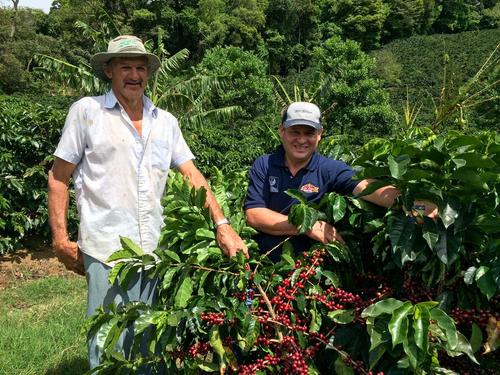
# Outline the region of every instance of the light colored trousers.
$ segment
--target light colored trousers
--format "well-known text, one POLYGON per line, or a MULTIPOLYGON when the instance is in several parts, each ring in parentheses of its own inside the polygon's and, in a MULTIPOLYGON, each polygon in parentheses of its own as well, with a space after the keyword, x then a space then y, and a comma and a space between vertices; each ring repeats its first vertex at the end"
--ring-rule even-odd
MULTIPOLYGON (((106 309, 113 302, 118 305, 126 303, 130 301, 139 301, 151 304, 155 302, 156 296, 157 279, 149 279, 141 272, 130 281, 127 290, 123 290, 116 282, 112 287, 108 281, 108 276, 111 268, 96 259, 84 254, 84 265, 88 287, 87 312, 87 316, 93 315, 96 308, 102 306, 106 309)), ((124 332, 120 338, 117 345, 117 349, 122 351, 126 358, 129 358, 131 348, 133 341, 133 327, 128 327, 124 332)), ((97 343, 96 335, 88 342, 89 360, 90 370, 99 365, 100 353, 97 343)), ((140 346, 147 354, 147 335, 145 334, 140 346)), ((146 370, 142 373, 150 373, 150 371, 146 370)))

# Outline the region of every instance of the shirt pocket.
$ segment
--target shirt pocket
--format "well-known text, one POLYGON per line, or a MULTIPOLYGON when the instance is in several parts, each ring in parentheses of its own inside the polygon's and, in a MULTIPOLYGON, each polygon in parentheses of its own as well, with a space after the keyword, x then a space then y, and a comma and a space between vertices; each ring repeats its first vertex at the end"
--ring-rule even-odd
POLYGON ((170 153, 169 146, 168 142, 161 140, 152 140, 152 149, 151 162, 152 166, 161 170, 168 170, 170 166, 170 153))

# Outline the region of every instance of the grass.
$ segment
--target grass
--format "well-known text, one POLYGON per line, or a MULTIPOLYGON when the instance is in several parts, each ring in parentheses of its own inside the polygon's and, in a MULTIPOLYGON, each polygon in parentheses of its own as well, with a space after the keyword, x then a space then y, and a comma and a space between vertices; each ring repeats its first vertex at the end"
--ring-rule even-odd
POLYGON ((86 304, 86 284, 84 278, 70 277, 48 277, 43 279, 18 282, 8 289, 0 290, 0 374, 38 375, 81 374, 88 371, 85 335, 82 329, 85 320, 86 304))

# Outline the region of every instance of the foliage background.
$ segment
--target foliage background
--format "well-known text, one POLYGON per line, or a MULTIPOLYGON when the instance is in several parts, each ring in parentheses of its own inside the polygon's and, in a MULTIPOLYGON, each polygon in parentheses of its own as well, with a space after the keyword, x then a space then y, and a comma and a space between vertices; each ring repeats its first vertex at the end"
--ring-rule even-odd
MULTIPOLYGON (((132 33, 147 41, 147 47, 162 56, 162 69, 149 93, 178 117, 187 140, 198 159, 198 165, 213 181, 234 184, 216 192, 227 210, 241 208, 245 171, 257 155, 271 151, 278 143, 276 132, 281 110, 292 100, 316 101, 324 111, 325 131, 322 152, 361 166, 366 177, 386 178, 405 192, 402 206, 408 212, 408 202, 425 187, 429 196, 440 202, 442 225, 417 227, 400 212, 362 211, 357 205, 347 205, 348 215, 337 224, 352 235, 356 226, 364 228, 361 234, 350 238, 359 267, 393 275, 389 283, 397 298, 417 300, 435 299, 460 324, 476 353, 488 336, 484 319, 498 309, 498 167, 500 2, 496 0, 361 0, 239 0, 150 0, 54 0, 49 14, 23 7, 22 0, 15 9, 0 7, 0 253, 18 248, 28 236, 36 236, 47 241, 46 176, 69 104, 79 96, 101 94, 107 87, 93 77, 87 61, 93 53, 105 50, 107 41, 118 34, 132 33), (237 171, 235 183, 222 177, 237 171), (361 258, 365 247, 373 251, 361 258), (435 133, 421 127, 431 126, 435 133)), ((383 344, 387 362, 402 349, 383 344)), ((214 240, 204 231, 186 237, 201 242, 214 240)), ((244 217, 240 211, 232 221, 244 229, 244 217)), ((70 228, 75 229, 75 210, 70 211, 70 228)), ((176 302, 188 303, 189 296, 183 292, 176 302)), ((338 275, 344 284, 350 286, 349 275, 338 275)), ((361 355, 367 358, 369 349, 366 344, 361 355)))

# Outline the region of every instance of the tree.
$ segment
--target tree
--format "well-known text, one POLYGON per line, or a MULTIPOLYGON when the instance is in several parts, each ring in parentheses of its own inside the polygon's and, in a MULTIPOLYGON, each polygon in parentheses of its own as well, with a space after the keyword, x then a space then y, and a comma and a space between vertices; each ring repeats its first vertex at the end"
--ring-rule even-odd
POLYGON ((329 39, 319 47, 315 48, 312 64, 316 77, 313 84, 314 88, 322 87, 322 92, 317 95, 317 102, 323 110, 335 106, 334 110, 326 117, 326 135, 342 134, 349 138, 349 144, 362 144, 369 138, 376 136, 385 136, 390 133, 395 122, 395 115, 389 105, 387 93, 383 90, 382 82, 373 78, 374 60, 362 51, 359 44, 353 41, 344 41, 338 36, 329 39))
POLYGON ((385 21, 385 32, 386 34, 384 40, 387 40, 410 36, 418 32, 421 28, 421 24, 424 14, 424 0, 386 0, 386 3, 390 6, 390 11, 385 21))
POLYGON ((386 19, 389 14, 390 10, 389 6, 382 0, 361 0, 357 1, 351 0, 324 0, 322 4, 323 13, 322 18, 337 25, 341 28, 342 35, 349 39, 355 40, 360 43, 363 49, 372 49, 379 46, 386 19))
POLYGON ((16 10, 5 8, 0 8, 0 90, 8 94, 16 92, 21 92, 27 89, 32 81, 30 70, 32 66, 33 53, 48 53, 51 51, 56 51, 60 46, 59 42, 50 37, 43 35, 38 32, 38 26, 41 21, 48 17, 42 11, 28 8, 21 8, 16 10), (18 21, 15 32, 12 36, 11 21, 15 17, 18 21))
POLYGON ((450 0, 442 2, 442 11, 435 23, 434 28, 437 32, 459 32, 475 29, 478 27, 481 18, 476 6, 477 1, 473 0, 450 0))
POLYGON ((202 36, 200 41, 203 49, 224 45, 229 45, 241 47, 245 49, 254 49, 261 40, 261 32, 265 23, 265 11, 267 7, 267 1, 249 0, 232 1, 220 0, 200 0, 198 4, 197 14, 199 21, 198 25, 202 36))
POLYGON ((282 0, 270 2, 267 12, 265 39, 265 44, 269 52, 270 73, 275 74, 285 75, 293 71, 300 71, 307 67, 311 56, 312 48, 320 43, 319 23, 320 25, 320 8, 316 1, 282 0))
POLYGON ((255 54, 237 47, 217 47, 207 51, 203 60, 195 68, 197 74, 219 77, 227 80, 227 84, 213 93, 210 99, 211 107, 216 108, 228 106, 239 106, 242 110, 233 121, 223 123, 219 122, 208 122, 202 127, 188 129, 193 135, 191 139, 195 140, 197 155, 201 160, 203 164, 211 166, 215 165, 226 170, 231 170, 243 166, 249 166, 257 156, 268 151, 276 145, 273 138, 278 120, 278 111, 275 107, 272 84, 267 76, 267 64, 255 54))

